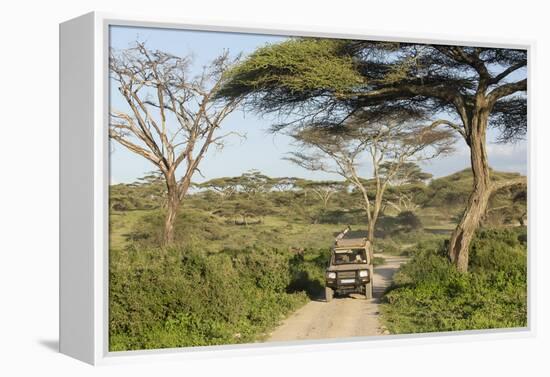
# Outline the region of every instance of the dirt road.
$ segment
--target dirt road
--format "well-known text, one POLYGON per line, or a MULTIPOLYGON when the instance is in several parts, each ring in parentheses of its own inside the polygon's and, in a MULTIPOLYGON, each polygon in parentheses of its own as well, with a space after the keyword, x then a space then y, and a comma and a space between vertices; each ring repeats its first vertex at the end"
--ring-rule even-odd
POLYGON ((380 329, 379 314, 379 306, 380 298, 385 290, 391 283, 393 275, 402 263, 406 262, 406 258, 381 254, 376 255, 385 258, 385 264, 375 267, 373 300, 366 300, 363 295, 353 294, 349 296, 335 297, 331 302, 327 303, 321 298, 310 302, 287 318, 280 326, 273 331, 267 341, 285 341, 311 339, 319 339, 377 335, 383 335, 384 331, 380 329))

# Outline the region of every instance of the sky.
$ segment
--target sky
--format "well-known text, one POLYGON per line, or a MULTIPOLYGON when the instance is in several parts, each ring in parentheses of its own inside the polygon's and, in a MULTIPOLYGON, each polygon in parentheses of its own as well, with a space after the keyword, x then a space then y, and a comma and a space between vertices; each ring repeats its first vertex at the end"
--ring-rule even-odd
MULTIPOLYGON (((196 174, 192 181, 199 182, 222 176, 237 176, 249 170, 256 169, 269 176, 276 177, 285 177, 294 176, 317 180, 340 178, 337 176, 322 172, 313 172, 299 167, 283 159, 287 153, 294 150, 290 137, 283 135, 274 135, 267 132, 272 123, 270 118, 260 116, 254 113, 238 110, 226 118, 222 126, 223 132, 235 131, 246 135, 245 139, 230 137, 221 151, 211 148, 199 167, 203 175, 196 174)), ((110 44, 112 48, 121 49, 131 47, 136 41, 145 42, 148 48, 168 52, 178 56, 193 56, 192 73, 197 73, 224 50, 228 50, 232 56, 242 52, 245 56, 259 47, 283 41, 284 37, 276 36, 219 32, 209 32, 185 30, 112 26, 110 32, 110 44)), ((115 141, 111 141, 110 172, 111 184, 130 183, 149 172, 155 170, 155 166, 142 157, 127 150, 115 141)), ((498 144, 494 141, 497 135, 496 130, 488 130, 488 155, 490 164, 495 170, 527 173, 527 141, 521 141, 514 144, 498 144)), ((468 167, 470 163, 468 147, 462 139, 457 139, 454 154, 431 160, 422 164, 422 168, 436 177, 445 176, 468 167)), ((124 111, 128 109, 122 97, 116 89, 116 82, 111 82, 110 108, 124 111)), ((369 173, 370 167, 366 164, 359 168, 366 177, 369 173)))

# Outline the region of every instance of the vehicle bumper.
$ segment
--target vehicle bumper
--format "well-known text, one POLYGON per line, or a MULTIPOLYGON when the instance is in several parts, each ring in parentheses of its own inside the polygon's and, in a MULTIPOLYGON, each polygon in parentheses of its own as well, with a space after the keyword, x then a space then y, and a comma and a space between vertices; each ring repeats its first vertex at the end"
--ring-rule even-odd
POLYGON ((327 286, 338 292, 356 292, 364 290, 364 286, 370 282, 369 276, 364 278, 346 279, 326 279, 325 284, 327 286))

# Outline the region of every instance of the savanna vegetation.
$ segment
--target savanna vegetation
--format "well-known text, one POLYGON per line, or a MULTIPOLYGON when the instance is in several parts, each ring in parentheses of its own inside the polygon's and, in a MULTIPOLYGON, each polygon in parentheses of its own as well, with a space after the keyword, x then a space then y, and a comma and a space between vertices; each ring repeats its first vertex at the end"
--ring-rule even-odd
MULTIPOLYGON (((239 176, 208 181, 194 186, 177 217, 175 243, 168 247, 162 247, 165 204, 162 194, 163 188, 152 173, 133 184, 111 185, 110 310, 111 350, 119 350, 238 343, 260 341, 287 315, 311 299, 322 299, 324 273, 334 235, 348 225, 366 232, 368 220, 353 185, 342 182, 320 182, 291 178, 271 178, 255 170, 239 176), (328 199, 318 193, 322 185, 331 194, 328 199)), ((525 322, 525 240, 520 218, 509 215, 525 213, 526 203, 519 190, 503 190, 493 197, 485 224, 489 228, 505 229, 501 231, 486 230, 487 237, 474 242, 471 273, 463 276, 446 258, 443 246, 459 217, 473 177, 467 170, 429 181, 424 172, 410 183, 396 182, 388 187, 388 193, 377 228, 376 250, 389 254, 409 255, 413 258, 398 275, 395 287, 387 296, 383 312, 391 332, 417 332, 515 325, 525 322), (475 313, 476 322, 465 313, 462 320, 450 325, 446 310, 454 310, 472 297, 472 290, 477 292, 477 304, 499 305, 502 310, 498 318, 486 307, 475 313), (449 295, 443 284, 452 284, 457 278, 465 291, 461 297, 449 295), (414 205, 400 210, 390 203, 397 202, 405 194, 414 205), (418 294, 427 295, 427 289, 434 289, 438 297, 426 296, 432 307, 416 300, 418 294), (504 310, 513 297, 515 308, 513 312, 504 310), (418 321, 425 316, 435 323, 422 324, 418 321), (501 289, 503 284, 511 287, 508 291, 501 289)), ((494 172, 496 179, 508 179, 515 174, 494 172)), ((375 265, 384 263, 382 258, 376 257, 375 265)))
MULTIPOLYGON (((311 299, 319 299, 324 287, 324 271, 334 236, 346 226, 363 231, 377 252, 410 256, 383 299, 383 320, 390 332, 405 333, 526 326, 526 231, 527 211, 526 176, 491 170, 487 154, 487 130, 497 130, 497 143, 515 142, 526 134, 526 51, 488 48, 305 38, 295 38, 262 47, 245 57, 222 53, 199 71, 192 73, 193 55, 181 57, 148 48, 143 42, 123 51, 110 51, 111 79, 124 106, 111 109, 109 135, 115 147, 122 147, 149 162, 155 170, 133 183, 110 186, 110 350, 121 350, 223 344, 261 341, 282 318, 311 299), (271 177, 256 169, 237 176, 207 179, 201 168, 211 149, 222 150, 227 137, 244 135, 226 129, 227 120, 237 109, 274 119, 270 132, 287 135, 294 141, 280 157, 306 170, 331 174, 336 180, 310 180, 300 177, 271 177), (468 147, 471 167, 445 177, 434 178, 420 168, 425 162, 453 152, 458 140, 468 147)), ((374 264, 384 264, 383 258, 377 257, 374 264)))
POLYGON ((526 229, 522 227, 498 229, 482 229, 477 232, 470 249, 470 265, 468 274, 461 273, 451 264, 446 256, 446 241, 438 240, 420 243, 412 253, 412 259, 400 269, 394 278, 394 285, 384 296, 382 308, 382 320, 391 333, 410 333, 502 328, 527 327, 527 244, 526 229))

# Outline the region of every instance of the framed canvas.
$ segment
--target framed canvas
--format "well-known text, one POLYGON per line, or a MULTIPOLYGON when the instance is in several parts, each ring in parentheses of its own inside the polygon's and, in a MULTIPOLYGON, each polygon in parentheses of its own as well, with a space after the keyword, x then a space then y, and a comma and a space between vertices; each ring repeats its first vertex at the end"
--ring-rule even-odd
POLYGON ((529 247, 529 140, 533 133, 528 121, 531 42, 453 39, 426 35, 384 35, 351 30, 320 30, 316 28, 196 23, 186 21, 90 13, 63 23, 60 30, 60 352, 92 364, 168 358, 192 358, 361 347, 418 342, 454 341, 532 335, 534 331, 532 303, 533 251, 529 247))

